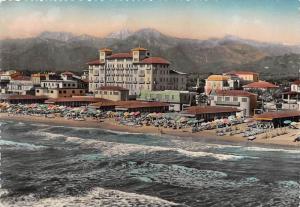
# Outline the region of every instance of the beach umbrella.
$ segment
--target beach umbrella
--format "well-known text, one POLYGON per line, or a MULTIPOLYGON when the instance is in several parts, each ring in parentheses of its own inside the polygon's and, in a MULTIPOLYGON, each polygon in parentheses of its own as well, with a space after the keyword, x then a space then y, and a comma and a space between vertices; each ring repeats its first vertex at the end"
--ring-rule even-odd
POLYGON ((286 120, 282 123, 287 124, 289 124, 293 121, 289 120, 286 120))

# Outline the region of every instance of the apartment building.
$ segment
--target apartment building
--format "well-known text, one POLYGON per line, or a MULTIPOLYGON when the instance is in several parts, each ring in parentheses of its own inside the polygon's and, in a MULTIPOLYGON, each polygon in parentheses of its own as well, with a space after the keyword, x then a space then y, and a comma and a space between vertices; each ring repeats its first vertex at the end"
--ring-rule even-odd
POLYGON ((178 71, 172 70, 168 61, 160 57, 151 57, 149 50, 140 47, 132 49, 130 52, 124 53, 117 53, 113 54, 112 50, 105 48, 99 50, 99 59, 89 62, 88 61, 89 69, 89 92, 95 92, 97 88, 104 86, 117 86, 125 88, 129 90, 129 95, 135 96, 140 94, 141 90, 182 90, 186 89, 187 75, 178 71))
POLYGON ((7 89, 6 93, 16 94, 21 95, 34 94, 34 86, 30 78, 31 77, 23 76, 17 76, 19 77, 15 77, 12 79, 10 81, 7 85, 7 89))
POLYGON ((231 71, 226 73, 225 73, 222 75, 231 76, 235 76, 241 79, 241 83, 244 84, 245 84, 253 82, 258 82, 259 80, 259 74, 254 72, 248 71, 231 71))
POLYGON ((238 77, 234 77, 223 75, 210 75, 205 81, 205 94, 207 95, 213 90, 225 90, 236 89, 240 88, 240 80, 238 77))

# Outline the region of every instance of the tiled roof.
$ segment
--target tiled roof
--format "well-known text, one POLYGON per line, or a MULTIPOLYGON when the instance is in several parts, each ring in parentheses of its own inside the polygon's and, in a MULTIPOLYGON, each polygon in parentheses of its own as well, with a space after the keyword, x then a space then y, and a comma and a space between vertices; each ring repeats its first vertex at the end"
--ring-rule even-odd
POLYGON ((272 120, 278 118, 282 118, 299 117, 300 115, 300 111, 279 111, 275 112, 268 112, 261 114, 255 116, 254 118, 257 120, 272 120))
POLYGON ((90 104, 89 106, 96 107, 101 107, 112 106, 116 106, 117 104, 117 102, 113 101, 101 101, 103 102, 98 102, 90 104))
POLYGON ((115 53, 117 54, 113 54, 106 58, 109 59, 121 59, 132 58, 132 54, 130 53, 115 53))
POLYGON ((100 50, 100 51, 105 52, 112 52, 112 50, 108 48, 103 48, 101 49, 100 50))
POLYGON ((68 102, 86 102, 93 103, 100 102, 111 101, 106 99, 100 98, 91 97, 85 96, 87 97, 70 97, 62 98, 50 99, 46 100, 45 104, 46 103, 51 103, 68 102))
POLYGON ((107 90, 114 91, 128 91, 128 89, 122 87, 116 86, 102 86, 96 89, 99 90, 106 90, 109 91, 107 90))
POLYGON ((27 76, 18 76, 11 78, 14 80, 19 80, 30 81, 31 79, 31 77, 27 76))
POLYGON ((243 96, 245 97, 256 96, 256 94, 252 93, 242 90, 217 90, 215 91, 216 95, 223 96, 238 96, 243 97, 243 96))
POLYGON ((140 47, 136 47, 138 48, 133 48, 132 51, 147 51, 147 49, 140 47))
POLYGON ((152 102, 136 101, 118 101, 116 107, 123 108, 138 108, 136 109, 141 108, 158 107, 164 107, 169 106, 169 104, 160 102, 152 102))
POLYGON ((240 110, 236 108, 232 107, 227 107, 209 106, 191 106, 193 107, 188 107, 186 111, 184 111, 190 114, 196 115, 201 114, 209 114, 226 113, 239 112, 240 110))
POLYGON ((297 80, 293 82, 293 84, 300 85, 300 80, 297 80))
POLYGON ((257 75, 258 73, 250 71, 229 71, 231 72, 227 72, 226 74, 233 75, 240 75, 238 74, 243 75, 257 75))
POLYGON ((40 96, 26 95, 12 95, 8 97, 7 96, 7 100, 39 100, 46 99, 48 98, 44 96, 40 96))
POLYGON ((146 58, 141 61, 142 63, 149 64, 169 64, 167 65, 171 64, 166 60, 160 57, 148 57, 150 58, 146 58))
POLYGON ((96 60, 95 60, 87 62, 88 65, 99 65, 104 64, 104 62, 100 62, 100 60, 98 59, 96 60))
POLYGON ((228 77, 221 75, 211 75, 206 79, 209 81, 221 81, 228 80, 228 77))
POLYGON ((271 83, 264 81, 257 81, 259 82, 254 82, 243 86, 243 88, 249 88, 264 89, 277 88, 279 87, 271 83))

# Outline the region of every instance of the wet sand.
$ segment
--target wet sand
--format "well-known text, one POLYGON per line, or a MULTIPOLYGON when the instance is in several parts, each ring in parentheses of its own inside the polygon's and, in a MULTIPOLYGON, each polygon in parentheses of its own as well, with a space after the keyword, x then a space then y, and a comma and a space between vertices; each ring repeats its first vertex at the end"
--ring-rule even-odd
MULTIPOLYGON (((194 133, 191 132, 191 129, 179 129, 175 130, 170 128, 159 128, 152 126, 144 126, 140 127, 132 126, 127 126, 121 125, 112 118, 103 119, 101 122, 97 120, 89 118, 84 121, 67 120, 61 117, 49 118, 42 117, 38 116, 18 115, 13 115, 5 113, 0 113, 0 120, 8 120, 24 122, 28 122, 43 123, 51 125, 67 126, 76 127, 81 127, 96 128, 108 130, 136 133, 142 133, 153 134, 161 136, 174 136, 184 138, 197 138, 203 140, 212 141, 233 142, 238 144, 249 145, 259 145, 276 147, 281 147, 296 148, 300 149, 300 143, 292 142, 298 134, 299 136, 300 130, 298 129, 286 129, 287 134, 266 139, 264 134, 258 135, 256 140, 252 141, 248 141, 247 138, 240 136, 242 135, 226 136, 217 136, 215 130, 207 130, 194 133)), ((238 128, 242 128, 246 125, 241 124, 238 128)))

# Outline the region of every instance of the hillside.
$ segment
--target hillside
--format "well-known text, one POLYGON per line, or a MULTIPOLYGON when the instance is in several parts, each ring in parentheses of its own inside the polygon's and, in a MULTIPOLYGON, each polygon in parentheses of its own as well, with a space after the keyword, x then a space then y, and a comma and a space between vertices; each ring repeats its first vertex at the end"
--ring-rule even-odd
POLYGON ((213 72, 220 72, 240 68, 262 72, 269 71, 262 68, 265 64, 269 65, 274 69, 268 72, 274 73, 283 69, 292 70, 294 64, 285 64, 285 60, 289 60, 290 55, 292 59, 296 58, 290 53, 296 53, 300 54, 300 47, 269 43, 263 43, 250 40, 245 40, 231 36, 227 36, 221 39, 210 39, 206 40, 186 39, 173 37, 163 34, 156 30, 152 29, 143 29, 136 32, 131 32, 127 30, 115 32, 104 38, 100 38, 87 35, 83 35, 77 36, 70 33, 58 32, 44 32, 35 38, 19 39, 9 39, 0 41, 0 67, 2 70, 13 69, 37 71, 56 70, 61 71, 65 70, 80 71, 87 68, 86 62, 90 60, 98 57, 98 49, 104 47, 108 47, 112 48, 114 52, 125 52, 139 45, 143 47, 148 48, 153 56, 161 56, 169 60, 172 64, 173 68, 181 71, 188 72, 206 73, 213 72), (276 64, 276 68, 271 66, 276 64), (280 64, 283 60, 284 64, 280 64))

